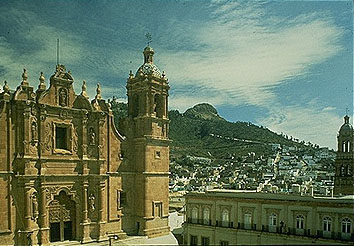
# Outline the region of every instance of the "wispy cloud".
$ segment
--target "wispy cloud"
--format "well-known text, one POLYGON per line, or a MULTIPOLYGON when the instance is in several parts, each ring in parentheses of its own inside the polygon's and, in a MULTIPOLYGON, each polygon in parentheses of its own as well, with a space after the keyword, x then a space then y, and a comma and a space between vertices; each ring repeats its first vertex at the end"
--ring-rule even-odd
POLYGON ((169 75, 177 85, 182 87, 197 86, 203 89, 194 94, 189 95, 185 93, 172 99, 172 107, 183 109, 196 103, 206 101, 216 106, 226 104, 235 106, 244 104, 258 106, 269 109, 269 117, 258 119, 258 123, 264 125, 278 132, 284 132, 305 140, 330 146, 334 148, 336 129, 341 120, 329 107, 322 109, 316 104, 303 107, 305 101, 298 105, 281 105, 275 88, 283 83, 291 83, 297 78, 306 79, 307 75, 315 65, 323 63, 340 52, 343 48, 340 43, 344 31, 333 23, 330 14, 312 12, 300 15, 293 18, 268 15, 263 2, 235 2, 215 1, 210 8, 214 8, 212 20, 194 28, 192 33, 183 34, 200 43, 200 49, 195 51, 183 50, 170 52, 162 51, 162 62, 169 75), (331 134, 328 133, 331 128, 331 134))
MULTIPOLYGON (((227 92, 231 97, 242 99, 243 103, 262 106, 266 106, 274 100, 275 93, 270 89, 294 77, 304 76, 312 66, 323 62, 339 52, 342 48, 338 43, 342 33, 341 29, 335 26, 327 15, 312 13, 308 15, 301 15, 294 19, 278 18, 264 16, 260 3, 253 4, 248 3, 245 8, 239 3, 232 2, 227 4, 220 5, 214 12, 214 20, 200 26, 192 33, 185 34, 185 36, 191 35, 193 40, 198 40, 204 47, 197 51, 181 51, 170 53, 166 51, 161 52, 165 68, 177 84, 186 86, 195 84, 215 90, 227 92)), ((234 102, 239 104, 239 99, 234 102)))
POLYGON ((269 117, 257 119, 257 123, 264 125, 276 132, 283 132, 290 136, 294 136, 303 140, 329 147, 336 149, 336 134, 343 121, 336 113, 331 110, 323 109, 317 107, 313 105, 307 108, 296 106, 284 106, 280 108, 273 108, 269 117), (335 131, 328 131, 328 129, 332 129, 335 131))

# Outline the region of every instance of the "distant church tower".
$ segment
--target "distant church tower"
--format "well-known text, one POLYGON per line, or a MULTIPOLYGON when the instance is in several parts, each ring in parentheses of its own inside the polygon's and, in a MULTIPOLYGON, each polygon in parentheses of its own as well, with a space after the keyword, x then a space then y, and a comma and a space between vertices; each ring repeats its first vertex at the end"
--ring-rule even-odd
POLYGON ((354 148, 353 141, 353 128, 349 121, 349 117, 347 114, 344 118, 344 123, 341 127, 337 136, 338 146, 337 156, 335 164, 335 184, 334 191, 335 195, 345 195, 354 194, 354 153, 353 146, 354 148))
POLYGON ((131 72, 127 81, 128 111, 128 116, 123 124, 123 131, 127 138, 126 144, 125 163, 126 167, 122 170, 124 174, 122 179, 124 195, 126 200, 126 205, 124 208, 123 228, 128 234, 145 235, 152 237, 164 235, 169 233, 168 219, 169 207, 169 147, 168 130, 169 126, 168 113, 168 96, 169 86, 167 78, 153 63, 154 50, 148 45, 143 51, 144 59, 144 63, 137 71, 135 75, 131 72))

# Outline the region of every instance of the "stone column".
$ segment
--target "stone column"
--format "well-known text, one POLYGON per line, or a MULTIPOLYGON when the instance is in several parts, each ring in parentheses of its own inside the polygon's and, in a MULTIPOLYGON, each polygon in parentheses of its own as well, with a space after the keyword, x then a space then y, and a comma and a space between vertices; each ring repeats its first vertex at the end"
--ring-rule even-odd
POLYGON ((46 196, 47 192, 45 188, 43 186, 41 189, 40 209, 40 216, 39 220, 40 224, 40 235, 41 245, 49 245, 49 229, 50 231, 49 225, 49 221, 47 207, 46 205, 47 201, 46 196))
POLYGON ((105 222, 104 213, 104 204, 105 204, 104 200, 105 196, 104 197, 105 182, 103 181, 100 182, 99 197, 99 202, 100 200, 99 205, 100 203, 99 212, 99 216, 100 222, 105 222))
POLYGON ((31 229, 31 202, 30 189, 29 187, 25 187, 25 230, 28 231, 31 229))
POLYGON ((87 182, 84 182, 83 185, 83 192, 82 196, 83 198, 82 205, 83 203, 82 209, 83 213, 81 227, 82 225, 82 236, 81 240, 83 244, 84 243, 90 241, 91 241, 91 239, 89 235, 90 234, 90 230, 89 226, 90 224, 88 220, 88 195, 87 197, 88 191, 88 186, 87 182))
POLYGON ((85 183, 83 185, 83 223, 87 223, 88 221, 88 200, 87 195, 88 185, 89 184, 85 183))
POLYGON ((167 118, 167 100, 166 95, 162 95, 162 111, 163 109, 162 114, 162 118, 167 118))
POLYGON ((99 226, 99 236, 98 240, 101 241, 106 240, 107 238, 106 232, 105 229, 105 223, 106 223, 104 215, 105 215, 104 211, 105 207, 105 191, 104 193, 105 185, 105 181, 100 181, 99 186, 99 226))

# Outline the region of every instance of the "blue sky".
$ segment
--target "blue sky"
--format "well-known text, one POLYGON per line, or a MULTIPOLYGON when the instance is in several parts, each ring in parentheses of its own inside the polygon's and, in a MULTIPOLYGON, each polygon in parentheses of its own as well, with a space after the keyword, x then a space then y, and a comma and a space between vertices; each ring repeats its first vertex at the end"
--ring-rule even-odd
POLYGON ((101 82, 103 96, 108 99, 114 95, 125 101, 125 84, 130 70, 134 71, 142 64, 142 50, 146 46, 145 33, 151 32, 153 40, 151 45, 155 50, 155 63, 166 72, 171 84, 170 109, 184 110, 198 103, 207 102, 215 106, 223 117, 231 121, 248 121, 265 126, 277 132, 282 132, 300 139, 336 149, 336 136, 347 106, 352 116, 353 102, 353 32, 352 1, 181 1, 177 0, 155 1, 98 1, 0 1, 0 80, 7 80, 13 90, 20 84, 22 68, 27 68, 31 85, 37 87, 40 70, 44 72, 47 81, 54 71, 56 60, 56 39, 60 38, 61 48, 60 62, 72 71, 75 81, 75 89, 78 94, 83 80, 87 81, 90 98, 94 96, 96 83, 101 82))

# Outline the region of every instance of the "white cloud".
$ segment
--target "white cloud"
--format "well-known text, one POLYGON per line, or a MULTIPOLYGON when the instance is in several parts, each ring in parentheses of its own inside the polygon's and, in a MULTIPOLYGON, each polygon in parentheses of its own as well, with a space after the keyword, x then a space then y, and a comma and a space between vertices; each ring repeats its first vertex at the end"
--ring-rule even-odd
POLYGON ((265 125, 272 130, 278 132, 283 132, 290 136, 315 143, 335 149, 336 149, 336 135, 343 121, 337 114, 330 110, 321 110, 320 108, 312 107, 305 108, 296 106, 282 106, 284 107, 273 108, 268 117, 256 119, 258 124, 265 125))
MULTIPOLYGON (((194 33, 189 33, 193 39, 205 44, 201 50, 195 51, 186 51, 182 50, 177 52, 161 51, 162 56, 160 59, 171 80, 180 85, 197 85, 220 91, 225 91, 235 97, 241 97, 244 103, 266 106, 274 100, 274 92, 268 88, 280 84, 288 79, 305 75, 313 65, 324 62, 342 49, 338 42, 342 34, 341 30, 332 24, 330 20, 314 14, 299 17, 292 20, 274 18, 268 23, 266 18, 262 19, 256 19, 262 14, 257 14, 247 17, 251 7, 249 6, 245 9, 232 10, 233 16, 228 12, 228 8, 218 12, 227 13, 216 18, 214 22, 199 26, 194 33)), ((253 11, 257 12, 258 5, 253 11)))
MULTIPOLYGON (((226 2, 215 1, 214 20, 195 27, 193 33, 183 33, 192 40, 200 43, 201 50, 195 51, 180 50, 176 52, 160 51, 162 64, 172 82, 182 87, 197 86, 204 88, 206 93, 202 91, 196 95, 184 94, 172 99, 171 107, 186 109, 199 102, 209 102, 216 106, 225 104, 234 105, 241 105, 245 104, 266 107, 270 112, 269 116, 256 122, 278 132, 284 132, 298 138, 334 148, 336 139, 336 130, 341 121, 330 106, 322 110, 319 106, 319 102, 315 99, 308 103, 307 107, 295 105, 281 107, 273 88, 294 78, 305 78, 313 66, 325 62, 343 49, 339 42, 344 32, 331 21, 331 17, 325 13, 311 13, 294 18, 267 16, 262 3, 258 2, 226 2), (215 92, 210 96, 209 91, 215 92)), ((298 102, 302 105, 306 102, 298 102)))

